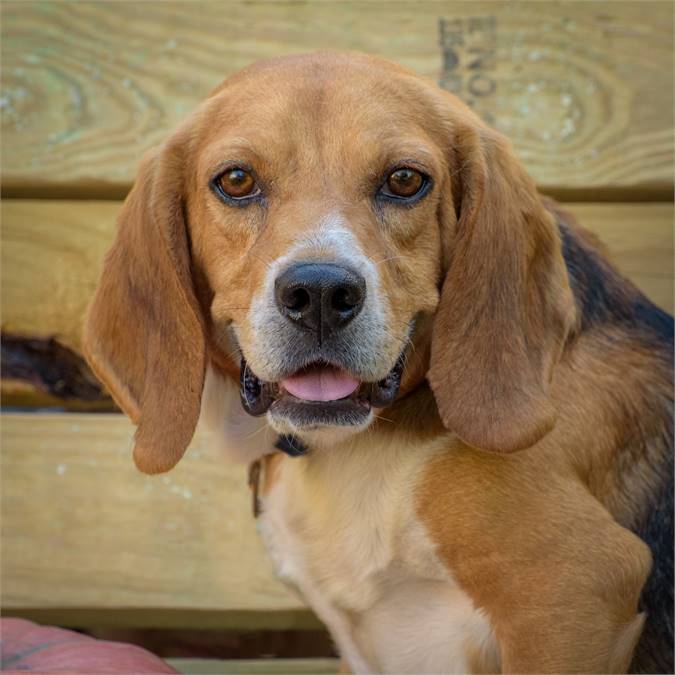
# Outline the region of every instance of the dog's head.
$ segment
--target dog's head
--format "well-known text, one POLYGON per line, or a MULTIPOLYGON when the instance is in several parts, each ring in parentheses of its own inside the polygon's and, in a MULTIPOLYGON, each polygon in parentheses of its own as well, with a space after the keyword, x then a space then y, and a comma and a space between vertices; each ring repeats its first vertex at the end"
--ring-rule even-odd
POLYGON ((144 158, 134 187, 120 214, 118 231, 86 322, 85 348, 93 368, 137 426, 135 457, 140 468, 151 473, 169 469, 180 459, 193 434, 198 417, 207 363, 241 380, 242 404, 251 414, 264 414, 276 431, 300 435, 325 430, 355 433, 371 425, 374 413, 428 377, 444 424, 471 446, 507 452, 530 446, 552 427, 555 415, 547 391, 572 317, 572 303, 555 223, 506 142, 454 97, 407 70, 375 58, 350 54, 318 54, 265 61, 227 79, 164 145, 144 158))

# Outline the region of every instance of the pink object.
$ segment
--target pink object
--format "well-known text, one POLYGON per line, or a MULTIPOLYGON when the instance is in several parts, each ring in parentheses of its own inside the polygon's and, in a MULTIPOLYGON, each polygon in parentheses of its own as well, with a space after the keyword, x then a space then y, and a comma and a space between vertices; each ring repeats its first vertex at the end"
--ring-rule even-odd
POLYGON ((23 619, 4 618, 0 622, 0 644, 3 673, 80 673, 89 675, 104 674, 127 675, 143 673, 169 673, 174 674, 178 672, 158 657, 138 646, 122 643, 104 641, 61 628, 42 626, 23 619))
POLYGON ((280 383, 287 392, 299 399, 310 401, 334 401, 351 395, 359 387, 360 382, 342 370, 329 366, 313 367, 280 381, 280 383))

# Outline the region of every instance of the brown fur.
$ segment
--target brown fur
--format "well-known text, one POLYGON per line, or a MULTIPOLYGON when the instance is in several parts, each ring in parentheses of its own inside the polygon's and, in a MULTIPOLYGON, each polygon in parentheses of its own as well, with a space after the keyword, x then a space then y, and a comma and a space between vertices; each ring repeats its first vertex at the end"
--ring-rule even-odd
POLYGON ((574 316, 572 298, 565 271, 555 220, 542 204, 532 182, 515 159, 507 143, 472 118, 457 122, 454 150, 462 192, 458 220, 450 245, 450 260, 435 321, 429 377, 443 421, 467 443, 478 448, 507 452, 531 446, 554 427, 555 413, 548 396, 549 382, 574 316))
POLYGON ((627 669, 632 651, 620 641, 626 627, 636 620, 636 609, 640 591, 651 566, 648 547, 614 521, 609 513, 593 498, 574 474, 551 452, 529 450, 509 457, 481 453, 466 448, 447 455, 428 468, 418 493, 420 516, 440 544, 440 552, 462 586, 489 615, 502 649, 502 672, 622 672, 627 669), (613 666, 618 651, 624 654, 623 661, 613 666))
POLYGON ((194 296, 181 197, 183 186, 179 171, 180 157, 177 150, 183 142, 177 138, 159 152, 148 153, 139 172, 139 177, 121 212, 116 240, 107 255, 101 280, 87 317, 84 336, 85 354, 94 371, 109 389, 116 401, 138 427, 135 437, 134 458, 139 468, 148 473, 167 471, 179 461, 192 437, 199 413, 206 361, 203 320, 194 296))
MULTIPOLYGON (((252 338, 246 314, 268 266, 330 211, 339 208, 361 248, 376 262, 391 310, 389 332, 401 343, 410 318, 419 318, 399 400, 385 415, 426 437, 443 433, 441 422, 462 440, 427 468, 417 487, 417 513, 439 545, 439 554, 477 605, 488 613, 499 638, 504 672, 618 672, 626 670, 643 621, 635 608, 650 567, 649 549, 626 528, 636 529, 662 479, 668 436, 665 407, 672 383, 665 354, 630 317, 640 293, 613 272, 595 243, 552 203, 542 200, 507 143, 455 98, 401 67, 359 55, 324 54, 262 62, 229 79, 211 95, 165 146, 147 157, 121 215, 117 239, 107 259, 85 332, 86 353, 96 372, 138 426, 134 459, 144 472, 167 471, 181 458, 196 425, 206 361, 233 377, 238 363, 226 331, 234 323, 242 345, 252 338), (415 157, 435 182, 433 191, 413 209, 373 208, 370 197, 389 163, 402 156, 415 157), (269 202, 244 209, 224 208, 208 190, 207 184, 225 157, 249 164, 272 179, 266 186, 269 202), (562 255, 570 241, 605 269, 613 310, 589 312, 594 283, 571 272, 575 254, 562 255), (423 380, 427 373, 436 405, 423 380)), ((371 433, 392 433, 383 422, 376 422, 371 433)), ((269 459, 268 480, 275 480, 274 461, 269 459)))

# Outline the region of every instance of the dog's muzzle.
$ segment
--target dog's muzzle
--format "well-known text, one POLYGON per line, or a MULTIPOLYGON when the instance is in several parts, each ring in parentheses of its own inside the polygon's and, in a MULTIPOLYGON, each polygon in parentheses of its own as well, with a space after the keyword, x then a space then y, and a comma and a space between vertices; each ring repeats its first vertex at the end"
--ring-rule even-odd
POLYGON ((368 323, 364 309, 367 291, 366 280, 359 272, 341 263, 321 261, 302 261, 287 268, 274 281, 274 301, 282 323, 278 328, 279 341, 288 343, 283 356, 276 356, 283 364, 277 381, 266 381, 258 377, 242 356, 240 386, 241 400, 245 410, 255 417, 270 412, 272 422, 281 422, 281 428, 304 429, 331 426, 360 426, 370 422, 372 408, 382 408, 392 404, 398 393, 404 365, 403 353, 386 376, 378 381, 369 381, 373 376, 366 375, 375 357, 373 347, 368 351, 360 337, 368 323))
POLYGON ((398 393, 404 366, 403 352, 386 377, 376 382, 361 382, 335 365, 322 363, 314 364, 278 382, 266 382, 257 377, 246 361, 242 358, 240 376, 240 395, 243 407, 250 415, 259 416, 271 411, 275 414, 285 416, 298 427, 311 427, 333 425, 355 425, 363 423, 367 418, 372 408, 384 408, 394 402, 398 393), (342 397, 340 386, 347 392, 342 397))

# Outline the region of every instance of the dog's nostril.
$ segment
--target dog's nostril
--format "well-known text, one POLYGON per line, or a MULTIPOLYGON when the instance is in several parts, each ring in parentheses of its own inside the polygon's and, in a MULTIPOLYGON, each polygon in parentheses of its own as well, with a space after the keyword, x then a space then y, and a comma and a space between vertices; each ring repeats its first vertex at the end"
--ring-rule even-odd
POLYGON ((297 288, 289 291, 285 296, 283 300, 285 305, 289 310, 297 312, 301 311, 309 306, 311 302, 310 294, 305 288, 297 288))
POLYGON ((336 289, 333 293, 331 299, 331 307, 338 312, 348 312, 354 309, 359 304, 360 299, 354 296, 356 295, 353 289, 341 287, 336 289))

